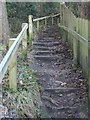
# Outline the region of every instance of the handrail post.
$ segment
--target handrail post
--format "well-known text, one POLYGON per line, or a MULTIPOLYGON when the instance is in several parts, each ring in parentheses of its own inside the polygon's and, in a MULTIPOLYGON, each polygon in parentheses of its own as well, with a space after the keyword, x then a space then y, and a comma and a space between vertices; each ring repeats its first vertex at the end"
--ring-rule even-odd
POLYGON ((33 16, 31 15, 29 15, 29 35, 30 47, 32 50, 32 45, 33 33, 33 18, 32 20, 33 16))
POLYGON ((60 20, 60 14, 59 17, 57 19, 57 24, 59 24, 60 20))
POLYGON ((52 26, 54 23, 54 19, 52 15, 52 26))
MULTIPOLYGON (((23 59, 26 59, 27 55, 27 31, 26 31, 23 38, 22 43, 22 55, 23 59)), ((26 23, 22 23, 22 29, 24 27, 26 23)))
MULTIPOLYGON (((10 89, 12 89, 14 91, 18 90, 17 89, 17 54, 15 54, 12 59, 9 66, 9 83, 10 89)), ((9 49, 15 40, 15 38, 10 38, 9 41, 9 49)))
POLYGON ((39 19, 37 22, 37 30, 39 30, 39 19))
POLYGON ((47 25, 47 19, 45 17, 45 28, 47 25))

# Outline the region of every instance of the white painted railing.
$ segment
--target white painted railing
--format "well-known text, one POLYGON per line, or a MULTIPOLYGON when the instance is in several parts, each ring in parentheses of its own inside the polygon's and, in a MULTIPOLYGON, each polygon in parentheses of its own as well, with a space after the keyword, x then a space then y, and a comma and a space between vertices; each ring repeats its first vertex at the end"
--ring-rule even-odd
MULTIPOLYGON (((11 66, 11 64, 14 65, 13 67, 15 67, 15 65, 13 64, 17 61, 13 61, 16 59, 15 56, 17 50, 22 40, 24 41, 24 45, 25 44, 25 40, 27 39, 25 34, 27 34, 28 24, 27 23, 23 23, 23 27, 20 33, 17 37, 17 38, 10 39, 9 41, 9 45, 11 46, 9 50, 8 51, 0 64, 0 83, 4 77, 5 73, 6 73, 9 66, 11 66)), ((12 75, 12 80, 10 80, 14 82, 11 84, 13 84, 17 81, 13 81, 16 80, 13 76, 14 72, 12 75)), ((13 85, 10 85, 11 88, 15 90, 16 90, 16 85, 13 86, 13 85)), ((15 72, 12 70, 14 68, 10 69, 9 73, 11 71, 15 72)), ((27 48, 23 47, 24 49, 23 50, 27 48)))

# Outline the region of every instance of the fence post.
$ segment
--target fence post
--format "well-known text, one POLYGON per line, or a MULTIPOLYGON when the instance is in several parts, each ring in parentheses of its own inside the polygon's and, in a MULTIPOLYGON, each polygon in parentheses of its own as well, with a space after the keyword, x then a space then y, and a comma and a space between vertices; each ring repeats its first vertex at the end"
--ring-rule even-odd
POLYGON ((54 19, 52 15, 52 26, 54 23, 54 19))
POLYGON ((45 28, 47 25, 47 18, 45 18, 45 28))
MULTIPOLYGON (((23 59, 26 59, 27 55, 27 31, 26 31, 23 38, 22 43, 22 55, 23 59)), ((24 27, 26 23, 22 23, 22 29, 24 27)))
POLYGON ((37 30, 39 30, 39 19, 37 22, 37 30))
MULTIPOLYGON (((9 83, 10 89, 12 89, 14 91, 18 90, 17 89, 17 55, 16 52, 12 59, 9 66, 9 83)), ((15 38, 10 38, 9 41, 9 47, 11 47, 11 46, 15 40, 15 38)))
POLYGON ((59 24, 59 18, 57 18, 57 24, 59 24))
POLYGON ((33 18, 32 20, 33 16, 31 15, 29 15, 29 37, 30 45, 30 49, 32 49, 32 45, 33 33, 33 18))

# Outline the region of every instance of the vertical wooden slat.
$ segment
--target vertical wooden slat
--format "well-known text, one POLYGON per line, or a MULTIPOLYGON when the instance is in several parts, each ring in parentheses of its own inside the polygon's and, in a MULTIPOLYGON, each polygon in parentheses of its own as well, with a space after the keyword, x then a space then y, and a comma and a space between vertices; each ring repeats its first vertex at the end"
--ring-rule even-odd
POLYGON ((57 21, 57 25, 59 23, 59 19, 60 19, 58 16, 57 21))
MULTIPOLYGON (((73 61, 75 68, 77 66, 78 62, 78 53, 79 55, 78 50, 78 45, 79 41, 80 40, 76 39, 76 37, 73 37, 73 61)), ((76 23, 77 21, 76 25, 77 31, 78 29, 78 19, 75 20, 77 20, 76 23)))
POLYGON ((52 26, 54 23, 54 18, 52 16, 52 26))
MULTIPOLYGON (((9 83, 10 89, 12 89, 14 91, 18 90, 17 89, 17 52, 12 59, 9 66, 9 83)), ((11 46, 15 40, 15 38, 11 38, 10 40, 9 38, 9 47, 11 47, 11 46)))
POLYGON ((73 61, 75 68, 77 66, 78 62, 78 46, 77 48, 78 44, 78 40, 74 37, 73 38, 73 61))

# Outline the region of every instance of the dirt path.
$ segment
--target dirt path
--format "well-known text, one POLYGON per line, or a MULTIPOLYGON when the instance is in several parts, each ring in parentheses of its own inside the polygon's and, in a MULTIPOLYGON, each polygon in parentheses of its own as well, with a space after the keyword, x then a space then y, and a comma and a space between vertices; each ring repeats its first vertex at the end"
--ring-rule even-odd
POLYGON ((57 26, 53 26, 49 28, 48 28, 44 31, 43 31, 36 42, 35 39, 33 43, 32 60, 32 64, 29 66, 31 67, 36 71, 37 75, 38 83, 42 86, 43 90, 41 92, 41 98, 43 102, 43 103, 46 107, 49 114, 51 118, 87 118, 87 94, 86 83, 84 78, 82 74, 83 74, 80 68, 77 69, 73 67, 72 56, 72 52, 69 48, 66 41, 66 43, 65 43, 61 40, 59 31, 60 32, 57 26))

